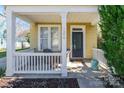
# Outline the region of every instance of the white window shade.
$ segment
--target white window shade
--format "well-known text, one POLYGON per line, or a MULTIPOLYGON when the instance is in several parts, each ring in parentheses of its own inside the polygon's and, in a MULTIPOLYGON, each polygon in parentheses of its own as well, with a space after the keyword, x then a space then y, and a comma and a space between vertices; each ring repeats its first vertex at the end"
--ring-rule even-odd
POLYGON ((40 30, 40 46, 41 50, 49 48, 48 47, 48 28, 46 27, 41 27, 40 30))
POLYGON ((51 27, 51 47, 53 51, 59 51, 59 43, 60 45, 59 40, 59 32, 58 27, 51 27))

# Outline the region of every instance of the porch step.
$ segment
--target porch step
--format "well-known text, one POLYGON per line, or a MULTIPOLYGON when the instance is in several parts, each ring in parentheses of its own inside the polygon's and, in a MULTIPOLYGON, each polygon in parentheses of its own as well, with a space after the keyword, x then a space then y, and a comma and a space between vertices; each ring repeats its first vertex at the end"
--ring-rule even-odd
MULTIPOLYGON (((67 75, 67 77, 64 77, 60 74, 15 74, 11 77, 14 77, 18 79, 19 78, 26 78, 30 79, 34 78, 34 79, 39 78, 43 79, 41 78, 81 78, 83 77, 79 74, 81 73, 71 72, 69 71, 67 75)), ((10 77, 9 76, 9 78, 10 78, 10 77)))
POLYGON ((76 61, 87 62, 88 62, 92 59, 88 58, 70 58, 71 63, 72 62, 76 61))
POLYGON ((35 78, 60 78, 61 77, 62 78, 61 74, 15 74, 12 76, 19 78, 27 78, 29 79, 32 78, 30 79, 35 78))

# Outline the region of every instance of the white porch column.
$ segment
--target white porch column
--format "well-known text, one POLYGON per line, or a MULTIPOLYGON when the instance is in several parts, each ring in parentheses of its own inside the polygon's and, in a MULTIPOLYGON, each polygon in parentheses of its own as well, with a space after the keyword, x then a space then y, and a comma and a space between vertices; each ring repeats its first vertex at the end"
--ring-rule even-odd
POLYGON ((62 76, 66 77, 67 75, 67 66, 66 53, 66 48, 67 50, 66 45, 66 33, 67 19, 67 12, 63 13, 61 13, 61 17, 62 27, 62 76))
POLYGON ((15 22, 16 18, 11 10, 7 9, 7 63, 6 68, 7 66, 6 71, 6 76, 12 76, 13 74, 13 69, 14 69, 13 65, 14 61, 13 54, 15 51, 15 31, 16 33, 15 29, 16 31, 15 22))

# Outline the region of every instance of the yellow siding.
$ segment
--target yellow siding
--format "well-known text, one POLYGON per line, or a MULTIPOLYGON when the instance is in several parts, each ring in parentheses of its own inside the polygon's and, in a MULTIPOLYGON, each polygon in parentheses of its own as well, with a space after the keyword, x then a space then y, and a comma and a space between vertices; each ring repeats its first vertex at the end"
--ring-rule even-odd
MULTIPOLYGON (((92 58, 92 48, 97 47, 97 26, 95 26, 97 25, 93 26, 89 24, 81 23, 67 23, 67 48, 70 49, 70 26, 73 25, 85 25, 86 27, 86 58, 92 58)), ((38 46, 37 41, 38 43, 38 29, 36 28, 38 28, 37 24, 33 24, 31 28, 32 28, 31 31, 31 48, 37 48, 38 46)), ((52 24, 51 22, 50 24, 52 24)))
POLYGON ((97 28, 96 30, 97 26, 95 26, 87 25, 86 28, 87 32, 86 30, 86 52, 87 58, 92 58, 93 52, 92 54, 92 49, 97 47, 97 28))
POLYGON ((38 44, 38 29, 36 24, 32 23, 31 26, 30 33, 31 31, 31 48, 37 48, 38 44))

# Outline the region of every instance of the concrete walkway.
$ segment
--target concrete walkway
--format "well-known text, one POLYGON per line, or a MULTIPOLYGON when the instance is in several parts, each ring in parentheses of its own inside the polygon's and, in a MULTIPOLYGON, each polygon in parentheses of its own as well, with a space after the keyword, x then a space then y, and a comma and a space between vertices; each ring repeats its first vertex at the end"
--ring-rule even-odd
POLYGON ((4 58, 0 58, 0 68, 5 68, 6 66, 6 57, 2 57, 4 58))
POLYGON ((104 88, 103 82, 99 79, 100 72, 98 76, 98 73, 96 76, 96 73, 92 72, 89 68, 86 73, 81 73, 79 78, 78 76, 77 78, 80 88, 104 88))

